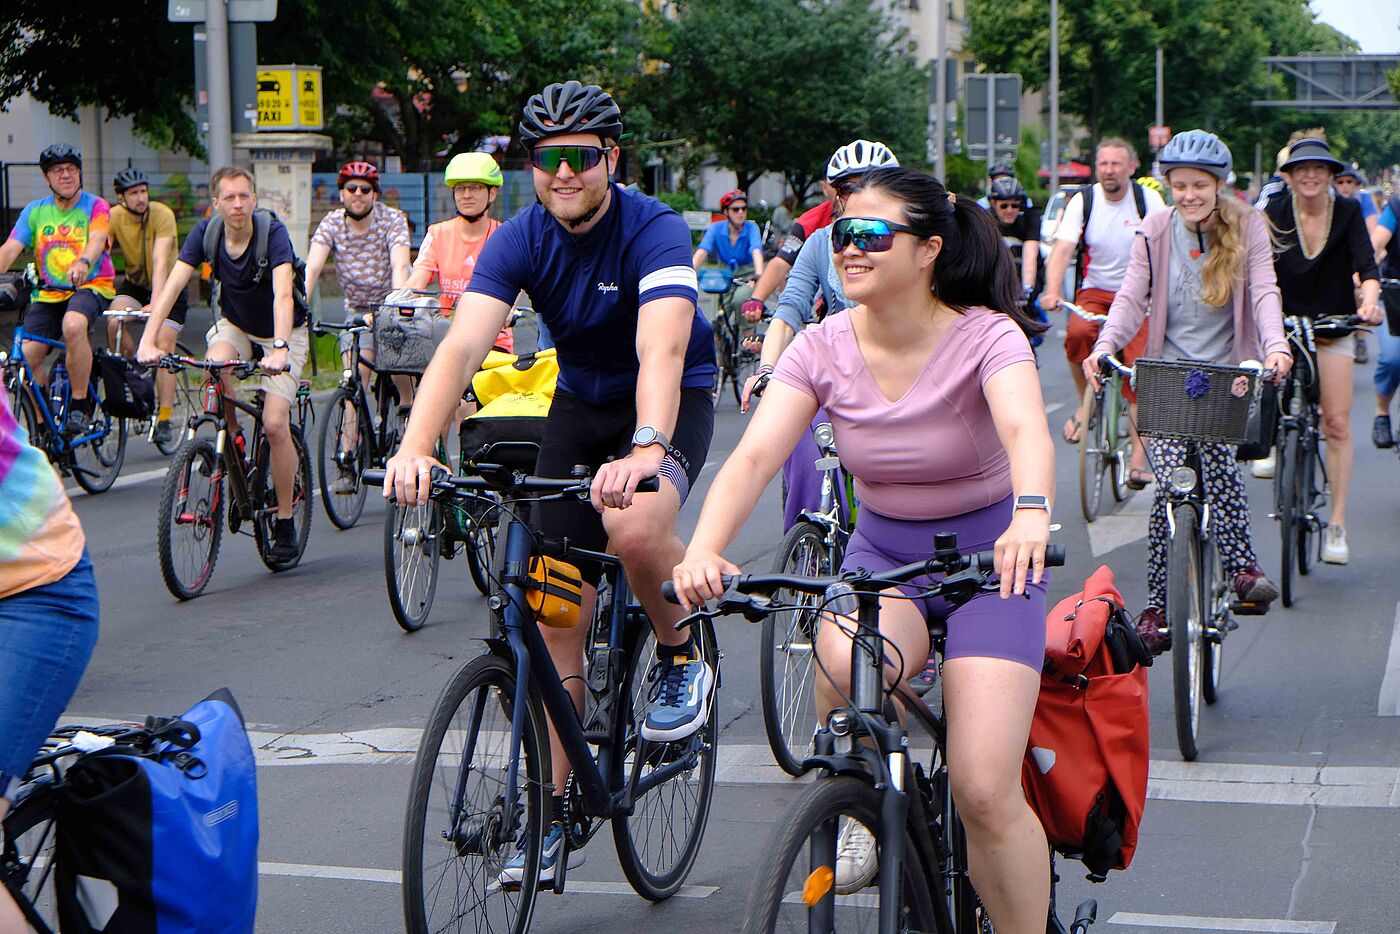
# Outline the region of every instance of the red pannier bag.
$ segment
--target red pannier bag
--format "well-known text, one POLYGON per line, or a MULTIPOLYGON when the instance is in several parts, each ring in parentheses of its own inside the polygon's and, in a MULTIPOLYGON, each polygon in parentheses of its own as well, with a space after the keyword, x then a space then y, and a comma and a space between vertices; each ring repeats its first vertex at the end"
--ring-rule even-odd
POLYGON ((1126 869, 1133 857, 1146 798, 1150 746, 1147 672, 1152 657, 1137 636, 1108 566, 1100 566, 1086 582, 1082 592, 1061 600, 1047 616, 1047 645, 1039 698, 1031 727, 1022 776, 1024 795, 1043 823, 1051 847, 1085 864, 1090 881, 1103 881, 1109 869, 1126 869))

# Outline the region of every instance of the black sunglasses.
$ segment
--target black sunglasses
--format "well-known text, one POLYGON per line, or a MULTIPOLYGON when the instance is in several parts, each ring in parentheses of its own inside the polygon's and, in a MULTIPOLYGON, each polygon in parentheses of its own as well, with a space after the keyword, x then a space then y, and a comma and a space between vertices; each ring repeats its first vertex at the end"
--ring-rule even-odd
POLYGON ((366 194, 370 193, 374 190, 372 186, 368 185, 346 184, 344 187, 345 190, 353 194, 366 194))
POLYGON ((574 174, 580 174, 598 165, 613 148, 582 145, 563 145, 559 146, 540 146, 533 149, 529 157, 529 165, 553 175, 557 174, 561 164, 567 163, 574 174))
POLYGON ((729 212, 740 213, 745 213, 749 209, 745 206, 733 206, 727 209, 729 212))
POLYGON ((908 226, 877 218, 843 217, 832 225, 831 241, 833 253, 839 253, 852 243, 863 252, 883 252, 892 249, 895 233, 900 232, 915 234, 915 230, 908 226))

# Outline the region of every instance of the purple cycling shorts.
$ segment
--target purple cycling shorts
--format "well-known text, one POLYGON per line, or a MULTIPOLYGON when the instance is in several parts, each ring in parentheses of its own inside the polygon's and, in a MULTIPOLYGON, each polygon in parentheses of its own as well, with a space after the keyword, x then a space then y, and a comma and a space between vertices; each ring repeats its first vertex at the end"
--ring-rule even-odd
MULTIPOLYGON (((941 598, 914 598, 926 621, 942 621, 947 629, 944 658, 991 657, 1020 662, 1038 672, 1043 668, 1045 647, 1045 621, 1049 575, 1047 570, 1040 584, 1027 583, 1025 596, 1002 599, 998 593, 981 594, 957 608, 941 598)), ((882 516, 863 504, 858 513, 856 529, 849 542, 841 569, 860 568, 878 574, 931 556, 935 533, 955 532, 961 552, 991 551, 997 538, 1006 530, 1012 515, 1012 496, 998 503, 954 517, 932 520, 905 520, 882 516)), ((936 575, 899 588, 908 595, 917 594, 920 581, 937 581, 942 575, 936 575)))

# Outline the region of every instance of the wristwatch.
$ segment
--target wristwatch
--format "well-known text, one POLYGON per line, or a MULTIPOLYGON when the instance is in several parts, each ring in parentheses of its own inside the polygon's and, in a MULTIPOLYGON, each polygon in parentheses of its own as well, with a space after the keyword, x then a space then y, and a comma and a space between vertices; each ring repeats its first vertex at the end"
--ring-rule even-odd
POLYGON ((1020 494, 1015 497, 1014 504, 1014 509, 1036 509, 1043 510, 1049 513, 1050 509, 1049 501, 1047 496, 1038 494, 1020 494))
POLYGON ((276 350, 284 350, 289 348, 288 340, 277 338, 272 343, 272 347, 276 350))
POLYGON ((636 430, 631 440, 631 445, 636 448, 660 444, 668 453, 671 448, 670 440, 667 436, 651 426, 642 426, 636 430))

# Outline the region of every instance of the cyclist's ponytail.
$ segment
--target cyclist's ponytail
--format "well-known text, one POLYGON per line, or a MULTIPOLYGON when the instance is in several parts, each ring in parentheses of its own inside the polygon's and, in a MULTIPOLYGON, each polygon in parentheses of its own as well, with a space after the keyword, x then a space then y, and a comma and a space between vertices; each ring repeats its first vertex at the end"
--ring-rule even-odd
POLYGON ((992 217, 974 202, 951 195, 934 176, 904 167, 873 170, 863 176, 853 190, 883 191, 903 203, 907 223, 920 238, 940 236, 943 245, 935 264, 932 288, 939 301, 960 311, 973 306, 983 306, 1011 317, 1030 337, 1042 333, 1048 326, 1029 317, 1020 306, 1017 274, 1011 256, 992 217))

